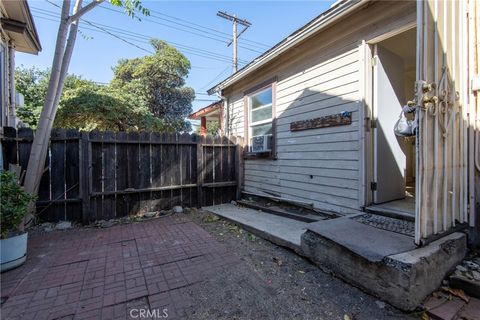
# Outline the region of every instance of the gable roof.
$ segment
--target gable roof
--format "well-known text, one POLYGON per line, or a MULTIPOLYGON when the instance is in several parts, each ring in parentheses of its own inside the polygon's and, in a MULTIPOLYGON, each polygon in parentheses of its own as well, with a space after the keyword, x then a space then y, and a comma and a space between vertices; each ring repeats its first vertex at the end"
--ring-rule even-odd
POLYGON ((278 56, 309 37, 332 24, 338 19, 368 3, 371 0, 339 0, 332 5, 329 9, 325 11, 302 27, 294 32, 274 46, 229 77, 207 91, 210 95, 220 91, 229 86, 239 81, 259 68, 269 62, 273 60, 278 56))
POLYGON ((222 108, 223 102, 224 101, 220 100, 207 105, 207 106, 200 109, 193 113, 188 116, 189 119, 198 119, 204 116, 206 116, 222 108))

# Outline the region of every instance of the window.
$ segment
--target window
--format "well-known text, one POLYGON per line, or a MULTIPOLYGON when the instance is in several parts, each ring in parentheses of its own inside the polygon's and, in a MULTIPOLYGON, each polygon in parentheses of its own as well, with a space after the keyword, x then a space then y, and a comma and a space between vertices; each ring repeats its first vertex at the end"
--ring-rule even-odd
POLYGON ((250 96, 249 101, 249 127, 248 125, 250 141, 249 146, 250 152, 268 152, 272 150, 273 115, 272 110, 272 87, 265 89, 250 96))

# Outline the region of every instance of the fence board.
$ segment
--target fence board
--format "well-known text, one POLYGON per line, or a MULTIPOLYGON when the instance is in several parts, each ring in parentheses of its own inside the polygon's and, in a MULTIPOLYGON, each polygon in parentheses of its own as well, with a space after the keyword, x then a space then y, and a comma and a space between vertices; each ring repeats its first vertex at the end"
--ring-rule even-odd
MULTIPOLYGON (((140 143, 139 146, 139 189, 151 188, 151 156, 150 152, 151 144, 140 143)), ((151 211, 151 207, 152 191, 139 194, 139 212, 146 212, 151 211)), ((150 142, 150 132, 141 132, 139 136, 139 142, 150 142)))
MULTIPOLYGON (((103 143, 102 147, 103 155, 103 192, 116 191, 116 160, 115 156, 116 150, 116 143, 103 143)), ((103 219, 111 219, 116 217, 116 194, 111 195, 104 195, 102 201, 103 219)), ((115 141, 116 137, 114 132, 107 131, 103 133, 103 141, 108 142, 115 141)))
POLYGON ((17 151, 17 133, 15 128, 9 127, 4 127, 3 130, 4 137, 6 138, 2 143, 4 159, 4 169, 8 171, 8 164, 18 164, 17 151))
MULTIPOLYGON (((213 142, 213 137, 210 135, 208 135, 205 140, 205 143, 211 146, 204 146, 204 176, 203 183, 209 183, 214 182, 214 147, 212 146, 213 142)), ((213 205, 213 196, 214 188, 208 188, 204 190, 204 205, 208 206, 213 205)))
POLYGON ((17 145, 18 151, 18 163, 21 167, 23 172, 24 171, 25 171, 27 167, 31 147, 33 138, 33 131, 29 128, 19 128, 17 134, 17 136, 19 140, 17 145))
MULTIPOLYGON (((65 152, 65 193, 64 199, 79 199, 80 193, 79 164, 80 166, 79 157, 79 144, 80 132, 71 129, 66 131, 65 152)), ((82 216, 82 209, 81 202, 65 202, 65 219, 69 221, 80 221, 82 216)))
MULTIPOLYGON (((65 145, 66 131, 63 129, 53 129, 51 134, 52 138, 57 139, 51 142, 51 180, 51 200, 58 200, 65 199, 66 194, 65 185, 65 145)), ((65 203, 56 203, 52 205, 51 211, 53 211, 52 216, 53 220, 66 220, 66 211, 65 203)))
MULTIPOLYGON (((171 209, 174 205, 188 206, 203 206, 228 202, 237 198, 238 172, 238 151, 234 140, 223 137, 205 137, 187 134, 168 134, 141 132, 126 133, 98 132, 81 133, 75 130, 53 129, 46 162, 46 170, 42 176, 37 204, 37 212, 41 220, 52 221, 64 220, 89 222, 95 220, 117 218, 131 214, 138 214, 147 211, 171 209)), ((9 164, 17 164, 26 169, 34 133, 31 129, 22 128, 17 131, 12 128, 4 128, 2 138, 2 150, 7 168, 9 164)))
MULTIPOLYGON (((181 186, 181 156, 178 141, 179 143, 179 139, 178 134, 170 134, 170 141, 176 143, 172 146, 173 152, 171 155, 169 167, 170 167, 172 176, 172 186, 181 186)), ((171 200, 171 207, 181 205, 181 188, 177 189, 172 189, 171 200)))
MULTIPOLYGON (((162 178, 163 170, 163 155, 162 151, 163 145, 159 144, 164 140, 162 134, 158 133, 153 133, 150 135, 151 145, 151 153, 152 183, 152 187, 157 188, 162 186, 163 182, 162 178)), ((152 191, 152 210, 163 210, 167 208, 165 199, 162 195, 162 191, 152 191)))
MULTIPOLYGON (((91 175, 90 182, 91 186, 90 193, 95 192, 103 192, 103 165, 102 146, 102 142, 91 143, 90 152, 90 159, 91 175)), ((91 202, 94 220, 99 220, 103 219, 102 196, 97 196, 93 197, 91 202)), ((90 139, 102 139, 103 135, 100 131, 91 131, 90 134, 90 139)))
MULTIPOLYGON (((127 167, 128 157, 128 153, 127 149, 128 145, 124 143, 116 143, 116 191, 122 191, 128 189, 128 176, 127 167)), ((128 215, 128 197, 125 195, 117 195, 116 200, 116 217, 123 217, 128 215)), ((117 141, 123 141, 127 140, 127 134, 124 132, 117 132, 116 137, 117 141)))

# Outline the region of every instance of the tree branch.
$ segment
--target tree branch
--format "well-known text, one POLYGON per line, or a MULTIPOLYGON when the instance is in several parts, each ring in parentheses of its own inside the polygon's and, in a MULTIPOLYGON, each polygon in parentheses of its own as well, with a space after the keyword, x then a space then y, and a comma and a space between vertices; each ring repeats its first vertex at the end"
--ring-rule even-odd
POLYGON ((76 12, 68 18, 67 23, 71 23, 78 20, 79 18, 91 10, 96 6, 105 1, 103 0, 93 0, 92 2, 87 5, 76 12))

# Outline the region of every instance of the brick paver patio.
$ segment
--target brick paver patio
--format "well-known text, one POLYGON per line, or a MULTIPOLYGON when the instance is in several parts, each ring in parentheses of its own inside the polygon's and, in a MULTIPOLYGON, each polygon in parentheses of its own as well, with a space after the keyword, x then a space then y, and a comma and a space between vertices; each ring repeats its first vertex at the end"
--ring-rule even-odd
POLYGON ((58 231, 45 234, 34 234, 29 237, 28 259, 25 265, 1 275, 1 296, 8 299, 1 305, 2 319, 130 319, 130 312, 139 317, 138 309, 149 309, 161 313, 166 308, 169 320, 184 316, 191 303, 182 290, 193 284, 207 279, 230 265, 239 263, 239 259, 231 254, 208 233, 191 221, 168 217, 140 223, 116 226, 106 229, 77 229, 64 232, 58 231))

